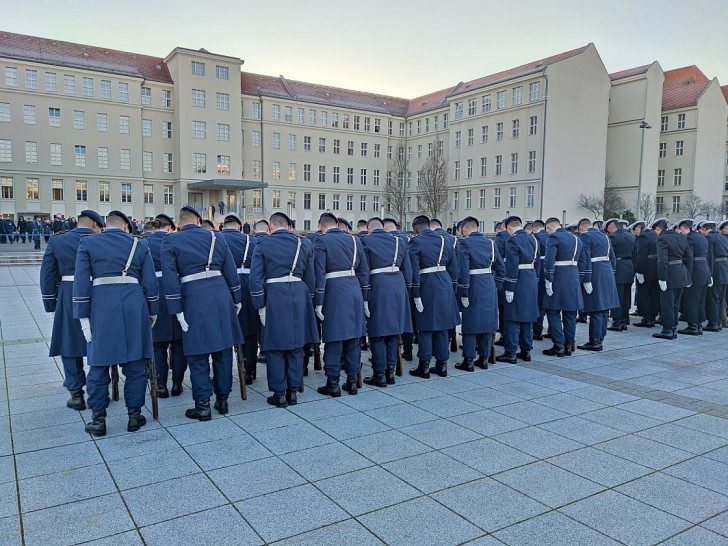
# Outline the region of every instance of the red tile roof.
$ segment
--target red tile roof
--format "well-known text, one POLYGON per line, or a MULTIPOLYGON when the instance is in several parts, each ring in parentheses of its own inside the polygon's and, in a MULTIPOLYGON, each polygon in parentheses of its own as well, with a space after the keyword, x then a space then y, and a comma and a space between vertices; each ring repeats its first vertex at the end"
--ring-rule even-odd
POLYGON ((645 65, 624 70, 616 72, 609 74, 610 78, 612 81, 626 78, 646 73, 653 63, 645 65))
POLYGON ((407 112, 407 116, 411 116, 423 113, 448 104, 447 98, 452 92, 458 88, 458 85, 451 87, 415 98, 409 101, 409 106, 407 112))
POLYGON ((22 61, 36 62, 72 68, 93 70, 125 76, 137 77, 161 82, 172 83, 172 79, 162 58, 56 40, 0 31, 0 57, 10 58, 22 61))
POLYGON ((721 87, 721 91, 722 91, 727 103, 728 103, 728 85, 721 87))
POLYGON ((695 65, 685 67, 664 72, 665 78, 663 86, 662 111, 690 106, 695 105, 703 92, 710 83, 710 81, 704 73, 698 69, 695 65))

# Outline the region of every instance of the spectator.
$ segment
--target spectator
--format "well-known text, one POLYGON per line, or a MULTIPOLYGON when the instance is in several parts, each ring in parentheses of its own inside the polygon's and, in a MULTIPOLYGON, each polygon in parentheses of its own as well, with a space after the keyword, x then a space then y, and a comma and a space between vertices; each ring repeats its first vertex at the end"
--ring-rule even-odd
POLYGON ((50 237, 52 233, 52 226, 48 218, 49 217, 44 217, 43 222, 43 236, 46 243, 48 243, 50 239, 50 237))
POLYGON ((24 244, 26 241, 26 237, 28 230, 28 223, 21 214, 17 223, 17 230, 19 238, 20 238, 24 244))

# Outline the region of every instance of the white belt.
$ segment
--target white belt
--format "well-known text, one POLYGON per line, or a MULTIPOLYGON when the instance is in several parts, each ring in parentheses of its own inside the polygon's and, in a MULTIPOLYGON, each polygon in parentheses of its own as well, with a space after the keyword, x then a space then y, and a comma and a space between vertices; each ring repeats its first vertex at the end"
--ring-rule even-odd
POLYGON ((118 284, 140 284, 136 278, 127 276, 113 276, 111 277, 94 278, 93 282, 93 286, 103 285, 118 284))
POLYGON ((541 260, 545 259, 545 255, 543 255, 541 256, 540 257, 541 260))
POLYGON ((491 272, 491 268, 489 267, 487 268, 481 268, 473 269, 469 270, 470 275, 475 275, 490 274, 491 272))
POLYGON ((344 270, 342 271, 336 271, 328 273, 326 273, 325 277, 327 280, 329 279, 347 277, 354 277, 356 273, 352 270, 344 270))
POLYGON ((370 275, 385 273, 398 272, 400 271, 399 267, 395 266, 386 266, 388 267, 376 268, 369 271, 370 275))
POLYGON ((600 257, 595 257, 591 258, 591 261, 594 262, 598 262, 609 261, 609 257, 607 256, 598 256, 600 257))
POLYGON ((278 283, 297 282, 301 282, 301 278, 290 275, 279 277, 266 279, 266 284, 278 283))
POLYGON ((439 272, 444 271, 446 271, 446 267, 441 265, 437 265, 439 266, 435 266, 426 268, 420 270, 420 274, 426 274, 439 272))
POLYGON ((555 261, 554 264, 556 266, 577 266, 577 262, 573 260, 567 260, 565 261, 555 261))
POLYGON ((159 278, 163 277, 163 272, 161 271, 155 271, 155 275, 158 279, 159 278))
POLYGON ((61 279, 62 282, 66 281, 67 282, 73 282, 74 280, 74 275, 65 275, 67 276, 62 276, 61 279))
POLYGON ((209 271, 204 271, 197 273, 188 275, 180 278, 180 283, 185 283, 202 279, 216 277, 221 275, 221 271, 217 270, 207 270, 209 271))
POLYGON ((240 267, 241 268, 237 268, 237 273, 240 274, 250 274, 250 268, 240 267))
POLYGON ((534 264, 530 263, 526 263, 528 264, 520 264, 518 265, 518 269, 525 269, 523 270, 530 269, 534 269, 534 264))

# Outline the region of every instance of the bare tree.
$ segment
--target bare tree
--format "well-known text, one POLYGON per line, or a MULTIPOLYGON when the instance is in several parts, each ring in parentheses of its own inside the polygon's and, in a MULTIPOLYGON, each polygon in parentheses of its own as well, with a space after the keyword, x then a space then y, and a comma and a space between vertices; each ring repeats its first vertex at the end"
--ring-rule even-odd
POLYGON ((425 162, 422 168, 418 173, 418 199, 420 206, 427 215, 431 217, 437 217, 446 210, 448 198, 447 180, 448 172, 448 161, 446 156, 441 150, 440 143, 436 138, 432 145, 432 153, 425 162))
POLYGON ((700 208, 700 212, 707 220, 720 219, 723 207, 719 202, 704 201, 700 208))
POLYGON ((700 197, 694 193, 692 193, 680 202, 680 212, 687 218, 694 218, 700 214, 704 203, 701 197, 700 197))
POLYGON ((579 195, 577 205, 580 208, 591 212, 595 219, 599 219, 603 217, 604 211, 604 200, 603 191, 598 194, 587 194, 583 193, 579 195))
POLYGON ((605 178, 605 185, 603 190, 596 194, 587 194, 583 193, 579 195, 577 203, 579 207, 589 211, 594 215, 594 219, 605 219, 611 217, 621 217, 624 213, 626 209, 625 201, 619 191, 615 186, 614 177, 613 173, 607 171, 605 178))
POLYGON ((650 193, 646 193, 641 196, 639 206, 639 218, 649 223, 654 219, 656 211, 656 200, 654 195, 650 193))
POLYGON ((384 202, 393 216, 403 225, 406 221, 406 216, 413 194, 409 180, 411 176, 409 163, 410 159, 407 155, 404 141, 400 140, 394 146, 396 150, 389 162, 389 169, 387 176, 386 184, 384 188, 384 202))

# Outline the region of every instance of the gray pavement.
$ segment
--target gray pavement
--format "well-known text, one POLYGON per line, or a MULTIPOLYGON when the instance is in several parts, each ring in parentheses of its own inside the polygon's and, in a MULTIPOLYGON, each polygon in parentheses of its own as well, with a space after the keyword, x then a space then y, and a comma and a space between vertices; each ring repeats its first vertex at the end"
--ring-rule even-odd
MULTIPOLYGON (((91 411, 78 413, 66 408, 60 360, 47 357, 52 317, 43 311, 38 286, 38 267, 1 267, 0 284, 0 544, 241 544, 563 544, 728 544, 728 332, 662 342, 635 328, 607 336, 605 352, 555 360, 539 354, 549 344, 537 341, 531 364, 499 365, 469 375, 450 368, 449 378, 397 378, 397 385, 330 400, 318 395, 314 388, 324 383, 322 372, 311 373, 298 405, 282 410, 267 406, 264 366, 244 403, 235 384, 229 414, 205 423, 190 422, 182 414, 192 404, 188 386, 181 397, 160 400, 160 418, 136 433, 127 434, 123 401, 110 406, 107 438, 93 439, 82 430, 91 411)), ((585 338, 587 327, 579 324, 579 341, 585 338)))

